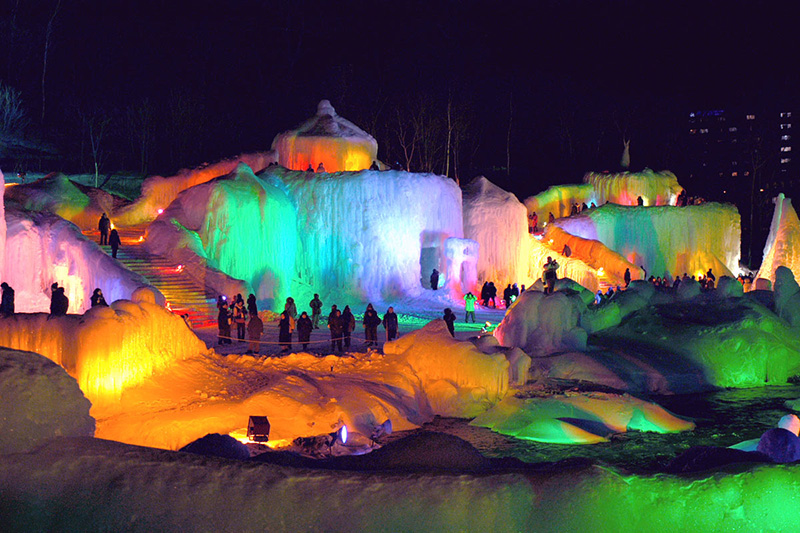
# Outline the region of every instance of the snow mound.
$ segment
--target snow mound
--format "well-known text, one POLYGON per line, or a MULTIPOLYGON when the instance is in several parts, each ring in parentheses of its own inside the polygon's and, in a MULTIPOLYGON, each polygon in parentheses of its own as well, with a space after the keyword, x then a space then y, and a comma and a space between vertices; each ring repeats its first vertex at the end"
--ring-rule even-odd
POLYGON ((791 431, 781 428, 773 428, 766 431, 761 437, 757 446, 757 451, 766 455, 774 462, 779 463, 788 463, 800 461, 800 438, 791 431))
MULTIPOLYGON (((7 234, 5 251, 6 275, 4 279, 16 292, 16 310, 23 313, 48 311, 50 303, 50 286, 54 281, 64 288, 69 301, 69 313, 81 313, 90 308, 90 297, 95 288, 101 288, 108 302, 120 299, 131 298, 132 294, 141 287, 151 287, 143 277, 126 269, 102 250, 96 243, 85 237, 75 225, 53 214, 11 208, 6 210, 7 234)), ((156 291, 158 301, 163 304, 165 297, 156 291)))
POLYGON ((527 398, 508 397, 494 407, 476 417, 470 425, 488 428, 496 432, 526 440, 564 444, 593 444, 599 442, 606 442, 611 435, 633 430, 663 433, 671 433, 690 430, 695 427, 694 423, 677 417, 654 403, 644 401, 632 396, 601 393, 579 393, 545 398, 527 398))
POLYGON ((221 435, 216 433, 207 435, 181 448, 179 451, 205 456, 226 458, 229 459, 246 460, 250 458, 250 453, 247 447, 229 435, 221 435))
POLYGON ((775 207, 768 237, 764 249, 762 262, 756 278, 764 278, 775 282, 777 269, 782 266, 789 268, 793 272, 800 272, 800 221, 790 199, 785 197, 782 193, 773 199, 775 207))
POLYGON ((349 121, 337 115, 333 107, 328 100, 321 100, 315 115, 296 128, 277 135, 273 141, 272 148, 278 155, 278 160, 281 165, 292 170, 305 171, 310 167, 315 171, 321 163, 326 172, 355 171, 368 169, 377 158, 377 141, 370 135, 349 121))
POLYGON ((117 300, 109 307, 94 307, 81 316, 72 315, 51 317, 46 314, 17 314, 0 319, 0 345, 16 349, 39 353, 61 366, 78 381, 81 389, 96 406, 117 401, 125 389, 145 381, 156 372, 164 370, 172 363, 185 357, 206 351, 205 344, 197 338, 180 317, 153 303, 142 301, 138 303, 127 300, 117 300))
POLYGON ((800 288, 791 270, 784 266, 778 266, 774 274, 774 297, 776 313, 794 327, 800 325, 800 288))
POLYGON ((531 281, 528 264, 531 237, 528 231, 527 210, 514 194, 504 191, 482 176, 474 178, 463 190, 463 199, 464 236, 479 243, 478 280, 493 281, 498 288, 514 283, 530 285, 531 281))
POLYGON ((94 436, 95 421, 89 414, 91 405, 81 391, 75 379, 69 376, 65 370, 43 356, 33 353, 0 348, 0 396, 4 405, 0 410, 0 454, 18 453, 28 451, 55 437, 66 436, 94 436))
POLYGON ((533 290, 528 290, 520 295, 494 332, 501 345, 520 348, 528 354, 535 357, 562 350, 585 349, 587 332, 578 326, 579 317, 585 306, 578 293, 569 295, 563 292, 547 294, 533 290))
POLYGON ((384 352, 388 358, 407 364, 418 378, 433 411, 441 416, 472 417, 502 399, 508 391, 509 377, 509 363, 503 354, 485 354, 471 343, 457 340, 451 336, 443 320, 437 319, 422 328, 384 345, 384 352))

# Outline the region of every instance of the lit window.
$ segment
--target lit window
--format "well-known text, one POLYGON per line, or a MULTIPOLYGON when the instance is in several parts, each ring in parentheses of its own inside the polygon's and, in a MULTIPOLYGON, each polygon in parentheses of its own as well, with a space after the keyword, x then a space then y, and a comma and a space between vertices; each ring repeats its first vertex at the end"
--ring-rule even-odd
POLYGON ((708 128, 701 128, 700 131, 701 135, 702 134, 708 133, 708 128))
POLYGON ((790 162, 792 160, 789 158, 781 158, 781 164, 786 164, 790 162))
POLYGON ((690 134, 695 134, 697 133, 697 129, 693 129, 695 128, 689 130, 690 134))
POLYGON ((784 123, 780 125, 780 129, 782 130, 791 129, 791 124, 789 123, 784 123))
POLYGON ((782 142, 783 141, 789 141, 791 138, 791 136, 787 134, 783 135, 781 137, 782 142))
POLYGON ((695 113, 694 112, 690 112, 689 117, 690 115, 690 119, 691 118, 695 117, 695 113))
POLYGON ((728 130, 730 132, 736 132, 737 130, 737 128, 735 127, 729 127, 728 130))
POLYGON ((747 120, 755 120, 755 115, 751 114, 748 114, 746 117, 747 120))
POLYGON ((790 146, 784 146, 779 150, 782 152, 790 152, 792 149, 792 147, 790 146))
POLYGON ((731 161, 731 165, 734 166, 738 166, 738 161, 734 160, 735 161, 731 161))
POLYGON ((781 112, 780 115, 781 118, 789 118, 792 116, 791 112, 781 112))
POLYGON ((738 176, 738 172, 736 171, 735 171, 731 173, 731 176, 735 177, 738 176))

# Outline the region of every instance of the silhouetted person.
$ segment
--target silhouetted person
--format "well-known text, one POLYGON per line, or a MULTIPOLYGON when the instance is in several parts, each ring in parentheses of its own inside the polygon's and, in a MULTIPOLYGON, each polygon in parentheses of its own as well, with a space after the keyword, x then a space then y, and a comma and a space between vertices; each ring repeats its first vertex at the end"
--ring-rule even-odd
POLYGON ((488 300, 491 301, 492 307, 496 309, 496 303, 497 289, 494 284, 491 280, 488 284, 487 289, 488 300))
POLYGON ((324 303, 319 299, 319 295, 315 293, 314 298, 310 301, 309 305, 312 311, 311 321, 314 329, 319 329, 319 321, 321 314, 321 310, 324 303))
POLYGON ((341 313, 338 309, 334 309, 328 319, 328 328, 330 329, 331 337, 331 351, 342 351, 343 323, 341 313))
POLYGON ((108 241, 111 248, 113 258, 116 258, 119 247, 121 244, 121 240, 117 230, 113 228, 110 233, 109 239, 108 241))
POLYGON ((311 163, 309 163, 309 165, 307 169, 306 168, 306 172, 314 172, 314 169, 311 163))
POLYGON ((707 278, 713 281, 716 281, 716 278, 712 271, 712 267, 711 269, 710 267, 706 275, 707 278))
POLYGON ((252 313, 250 316, 250 320, 247 326, 249 345, 248 353, 260 354, 260 346, 259 342, 264 330, 263 322, 260 318, 257 313, 252 313))
POLYGON ((644 201, 642 196, 638 196, 637 201, 637 205, 640 206, 644 206, 644 201))
POLYGON ((248 297, 247 302, 247 309, 248 313, 251 317, 258 314, 257 304, 255 295, 251 293, 248 297))
POLYGON ((324 162, 320 162, 316 170, 317 173, 325 173, 326 171, 325 167, 323 163, 324 162))
POLYGON ((2 282, 0 286, 2 289, 2 297, 0 300, 0 315, 7 317, 13 315, 15 311, 15 292, 6 282, 2 282))
POLYGON ((218 304, 219 311, 218 316, 218 344, 220 345, 232 343, 231 337, 230 320, 231 317, 227 301, 223 300, 218 304))
POLYGON ((349 348, 351 344, 351 335, 354 330, 356 325, 355 318, 350 309, 349 305, 346 306, 341 314, 341 316, 343 331, 344 347, 349 348))
POLYGON ((238 294, 235 299, 232 311, 233 321, 236 325, 237 331, 238 342, 242 343, 245 337, 247 317, 247 313, 242 295, 238 294))
POLYGON ((568 244, 565 244, 563 248, 562 255, 564 255, 566 257, 570 257, 571 255, 571 249, 568 244))
POLYGON ((98 224, 98 228, 100 232, 100 244, 104 245, 108 244, 108 238, 110 226, 110 220, 105 213, 103 212, 98 224))
POLYGON ((55 283, 51 285, 52 292, 51 297, 50 314, 54 316, 62 316, 67 314, 69 303, 68 297, 65 294, 64 288, 59 286, 55 283))
POLYGON ((443 320, 444 320, 451 335, 454 337, 454 323, 456 319, 455 315, 449 307, 444 310, 443 320))
POLYGON ((398 322, 398 318, 392 307, 389 307, 383 319, 383 325, 386 330, 387 337, 387 341, 391 341, 397 338, 399 324, 398 322))
POLYGON ((628 287, 631 281, 631 273, 629 268, 626 268, 624 275, 624 280, 626 289, 628 287))
POLYGON ((430 283, 431 287, 434 291, 438 289, 439 281, 439 273, 437 269, 433 269, 432 273, 430 277, 430 283))
POLYGON ((485 307, 488 307, 489 291, 489 283, 485 281, 481 289, 480 296, 482 303, 485 307))
POLYGON ((557 270, 559 266, 558 263, 549 256, 544 266, 544 272, 545 292, 548 294, 552 294, 557 280, 557 270))
POLYGON ((507 309, 511 306, 512 300, 512 291, 511 284, 508 284, 503 293, 503 299, 505 303, 506 309, 507 309))
POLYGON ((306 351, 310 341, 310 337, 313 327, 312 319, 308 317, 307 312, 303 311, 297 321, 296 325, 298 333, 298 340, 303 346, 302 350, 306 351))
POLYGON ((377 345, 377 327, 381 324, 381 320, 371 303, 368 305, 364 315, 363 322, 367 347, 377 345))
POLYGON ((373 160, 369 170, 376 171, 380 170, 377 161, 373 160))
POLYGON ((96 288, 93 293, 90 299, 91 307, 102 306, 106 306, 108 305, 100 288, 96 288))
POLYGON ((281 313, 279 325, 279 343, 282 348, 282 352, 287 352, 291 351, 291 337, 292 331, 291 318, 288 312, 285 310, 281 313))

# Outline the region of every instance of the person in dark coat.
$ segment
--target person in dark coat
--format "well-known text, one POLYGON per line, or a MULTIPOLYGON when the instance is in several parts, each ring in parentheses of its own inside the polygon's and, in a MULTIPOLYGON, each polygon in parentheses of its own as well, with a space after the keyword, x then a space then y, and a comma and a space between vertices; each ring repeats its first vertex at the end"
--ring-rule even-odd
POLYGON ((308 345, 310 341, 310 337, 313 327, 313 323, 311 318, 309 318, 307 312, 303 311, 297 321, 296 326, 298 333, 298 339, 300 343, 302 343, 304 352, 308 349, 308 345))
POLYGON ((67 314, 69 304, 69 300, 65 293, 64 288, 59 286, 55 283, 51 285, 52 294, 51 297, 50 314, 54 316, 62 316, 67 314))
POLYGON ((219 305, 218 322, 218 345, 228 344, 232 344, 231 335, 230 322, 231 316, 227 302, 223 300, 219 305))
POLYGON ((448 330, 454 338, 454 324, 456 319, 455 315, 450 308, 446 308, 444 311, 443 319, 446 323, 448 330))
POLYGON ((314 329, 319 329, 319 321, 321 314, 321 310, 324 303, 319 299, 319 295, 315 293, 313 299, 309 302, 309 306, 312 311, 312 315, 311 319, 314 329))
POLYGON ((108 240, 110 225, 110 220, 105 213, 103 212, 98 224, 98 228, 100 232, 100 245, 108 245, 108 240))
POLYGON ((503 298, 507 310, 511 305, 513 292, 512 294, 512 291, 511 284, 508 284, 506 288, 504 289, 503 298))
POLYGON ((249 347, 247 353, 251 353, 260 354, 260 346, 259 342, 264 330, 263 322, 256 312, 250 315, 250 320, 247 326, 248 337, 249 341, 249 347))
POLYGON ((235 298, 232 311, 233 321, 236 325, 237 331, 238 342, 243 342, 245 337, 247 317, 247 313, 242 295, 238 294, 235 298))
POLYGON ((366 344, 367 347, 373 346, 377 344, 377 327, 381 324, 381 320, 371 303, 368 305, 364 315, 363 322, 365 332, 366 344))
POLYGON ((248 297, 247 302, 247 309, 248 313, 251 317, 258 314, 257 304, 255 295, 251 293, 248 297))
POLYGON ((15 311, 15 292, 5 281, 0 284, 2 288, 2 297, 0 301, 0 314, 7 317, 13 315, 15 311))
POLYGON ((282 347, 282 352, 287 352, 291 351, 291 333, 292 329, 291 324, 291 318, 289 312, 285 310, 280 314, 279 331, 279 342, 282 347))
POLYGON ((497 295, 497 289, 494 284, 493 282, 489 282, 488 289, 487 287, 488 300, 492 302, 492 307, 496 308, 496 301, 495 299, 497 295))
POLYGON ((430 277, 430 284, 432 289, 434 290, 438 290, 439 282, 439 273, 437 269, 433 269, 432 273, 430 277))
POLYGON ((480 294, 480 298, 483 303, 484 307, 488 307, 489 291, 489 284, 488 282, 484 282, 480 294))
POLYGON ((91 302, 91 307, 102 306, 106 306, 108 305, 104 297, 100 288, 96 288, 93 292, 90 300, 91 302))
POLYGON ((387 341, 391 341, 397 338, 399 325, 397 316, 393 309, 393 307, 389 307, 383 319, 383 325, 386 330, 387 337, 387 341))
POLYGON ((109 244, 111 248, 113 258, 117 258, 117 252, 121 243, 121 240, 118 232, 116 229, 112 229, 110 233, 109 240, 109 244))
POLYGON ((351 335, 354 330, 356 325, 355 318, 350 309, 349 305, 345 306, 344 310, 341 315, 342 322, 343 326, 343 333, 344 345, 345 349, 349 348, 351 344, 351 335))
POLYGON ((341 312, 337 309, 334 309, 328 320, 328 328, 330 329, 331 337, 331 351, 342 351, 343 324, 341 312))
POLYGON ((626 289, 629 285, 631 281, 631 273, 629 268, 626 268, 626 270, 624 274, 624 280, 626 289))

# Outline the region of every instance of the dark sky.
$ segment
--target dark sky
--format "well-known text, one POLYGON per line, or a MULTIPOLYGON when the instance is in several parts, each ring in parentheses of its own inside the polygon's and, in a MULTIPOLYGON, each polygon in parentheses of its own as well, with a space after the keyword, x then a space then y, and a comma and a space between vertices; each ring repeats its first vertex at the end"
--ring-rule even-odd
MULTIPOLYGON (((393 134, 388 125, 405 97, 430 98, 440 104, 448 93, 468 107, 475 154, 464 158, 465 173, 487 173, 505 165, 510 111, 512 115, 510 176, 498 171, 492 178, 524 197, 551 183, 577 181, 584 170, 612 168, 621 154, 623 132, 632 139, 633 167, 682 168, 681 149, 677 136, 690 109, 741 104, 762 105, 798 94, 798 9, 789 2, 743 2, 551 1, 547 2, 395 1, 256 2, 63 0, 54 21, 46 82, 48 115, 40 122, 42 54, 46 25, 58 0, 3 0, 0 32, 5 50, 0 79, 20 89, 31 114, 31 131, 55 143, 64 157, 76 148, 65 140, 77 123, 73 109, 112 108, 117 117, 146 99, 156 106, 159 124, 180 101, 203 117, 187 119, 197 137, 184 139, 185 152, 166 151, 153 156, 155 171, 169 173, 176 164, 191 165, 244 151, 268 148, 275 134, 311 116, 319 99, 329 98, 339 113, 369 130, 372 118, 385 160, 393 134), (565 132, 576 150, 568 155, 565 132)), ((131 164, 124 156, 123 135, 118 133, 117 165, 131 164)), ((163 147, 177 134, 165 126, 157 143, 163 147)))

